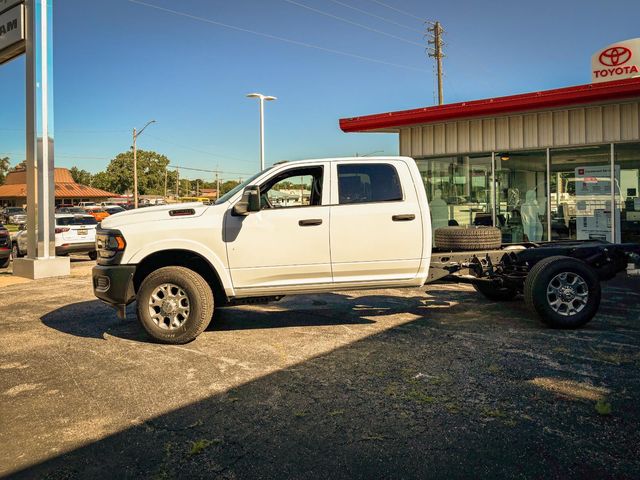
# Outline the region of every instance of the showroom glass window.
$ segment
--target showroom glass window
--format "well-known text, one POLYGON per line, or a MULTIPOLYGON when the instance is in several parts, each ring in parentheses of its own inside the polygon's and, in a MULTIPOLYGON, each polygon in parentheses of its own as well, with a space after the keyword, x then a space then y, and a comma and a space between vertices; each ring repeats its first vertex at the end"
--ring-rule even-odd
POLYGON ((433 229, 449 225, 491 225, 492 205, 492 162, 491 154, 472 156, 458 156, 416 159, 425 186, 429 202, 433 229))
POLYGON ((614 152, 616 179, 615 184, 616 206, 619 213, 619 221, 616 225, 616 230, 619 234, 618 241, 640 243, 640 143, 630 143, 626 144, 616 144, 614 152))
POLYGON ((579 147, 570 149, 551 149, 550 184, 551 240, 572 239, 582 240, 593 239, 612 241, 611 212, 611 145, 607 145, 579 147))
POLYGON ((546 149, 537 151, 502 153, 496 153, 495 157, 496 191, 496 226, 502 230, 502 239, 504 243, 514 243, 526 241, 537 242, 548 240, 547 217, 547 176, 546 172, 547 156, 546 149))

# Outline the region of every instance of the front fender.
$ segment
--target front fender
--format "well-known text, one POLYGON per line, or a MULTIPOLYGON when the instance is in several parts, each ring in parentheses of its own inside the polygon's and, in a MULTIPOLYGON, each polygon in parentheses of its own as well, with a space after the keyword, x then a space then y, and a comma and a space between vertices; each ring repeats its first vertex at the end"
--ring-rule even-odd
POLYGON ((232 281, 225 263, 220 256, 204 244, 192 240, 182 239, 167 239, 149 243, 145 243, 143 247, 128 255, 126 250, 122 260, 122 264, 138 264, 150 255, 165 250, 182 250, 191 251, 199 255, 208 260, 218 275, 227 296, 231 297, 235 296, 232 281))

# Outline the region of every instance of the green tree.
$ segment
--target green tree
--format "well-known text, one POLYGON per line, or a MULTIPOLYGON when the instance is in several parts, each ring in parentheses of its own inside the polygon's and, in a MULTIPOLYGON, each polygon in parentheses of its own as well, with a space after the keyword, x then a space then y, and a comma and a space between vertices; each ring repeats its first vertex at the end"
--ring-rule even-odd
POLYGON ((239 183, 238 181, 232 180, 227 180, 229 181, 222 182, 220 185, 220 196, 224 195, 225 194, 229 191, 236 187, 239 183))
POLYGON ((75 166, 70 169, 71 175, 76 183, 87 185, 91 185, 92 177, 91 173, 83 169, 79 169, 75 166))
POLYGON ((106 172, 100 172, 92 176, 92 186, 100 189, 114 193, 111 189, 111 182, 109 177, 106 172))
MULTIPOLYGON (((154 151, 138 150, 137 155, 138 183, 138 190, 140 194, 147 194, 164 195, 165 171, 170 162, 167 157, 154 151)), ((133 151, 128 151, 119 154, 111 161, 106 170, 106 177, 109 183, 107 190, 120 194, 133 190, 133 151)))
POLYGON ((4 184, 4 183, 6 176, 10 169, 10 166, 9 157, 0 157, 0 185, 4 184))

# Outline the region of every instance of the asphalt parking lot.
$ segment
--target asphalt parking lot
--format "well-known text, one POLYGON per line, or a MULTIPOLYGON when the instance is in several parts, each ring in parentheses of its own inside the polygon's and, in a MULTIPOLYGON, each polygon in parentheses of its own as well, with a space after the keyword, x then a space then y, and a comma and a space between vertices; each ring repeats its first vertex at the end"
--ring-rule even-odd
POLYGON ((618 279, 606 285, 601 312, 586 328, 572 332, 545 329, 521 302, 490 304, 465 286, 433 286, 423 289, 352 292, 289 298, 267 306, 235 307, 219 311, 211 327, 195 341, 185 346, 167 346, 150 343, 130 311, 127 321, 118 320, 112 310, 95 300, 90 287, 90 262, 75 261, 72 277, 15 283, 0 275, 0 475, 33 478, 456 478, 468 477, 633 478, 640 477, 640 374, 640 280, 618 279))

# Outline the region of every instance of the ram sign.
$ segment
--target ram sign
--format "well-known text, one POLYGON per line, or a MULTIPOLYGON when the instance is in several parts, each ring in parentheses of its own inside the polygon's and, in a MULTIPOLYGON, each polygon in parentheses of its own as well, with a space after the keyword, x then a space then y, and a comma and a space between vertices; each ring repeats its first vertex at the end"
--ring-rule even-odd
POLYGON ((640 38, 636 38, 612 44, 597 52, 592 57, 592 83, 596 83, 635 77, 640 77, 640 38))
MULTIPOLYGON (((0 64, 5 63, 25 52, 25 8, 23 4, 18 4, 0 14, 0 64)), ((11 2, 0 0, 0 8, 7 7, 11 2)))

